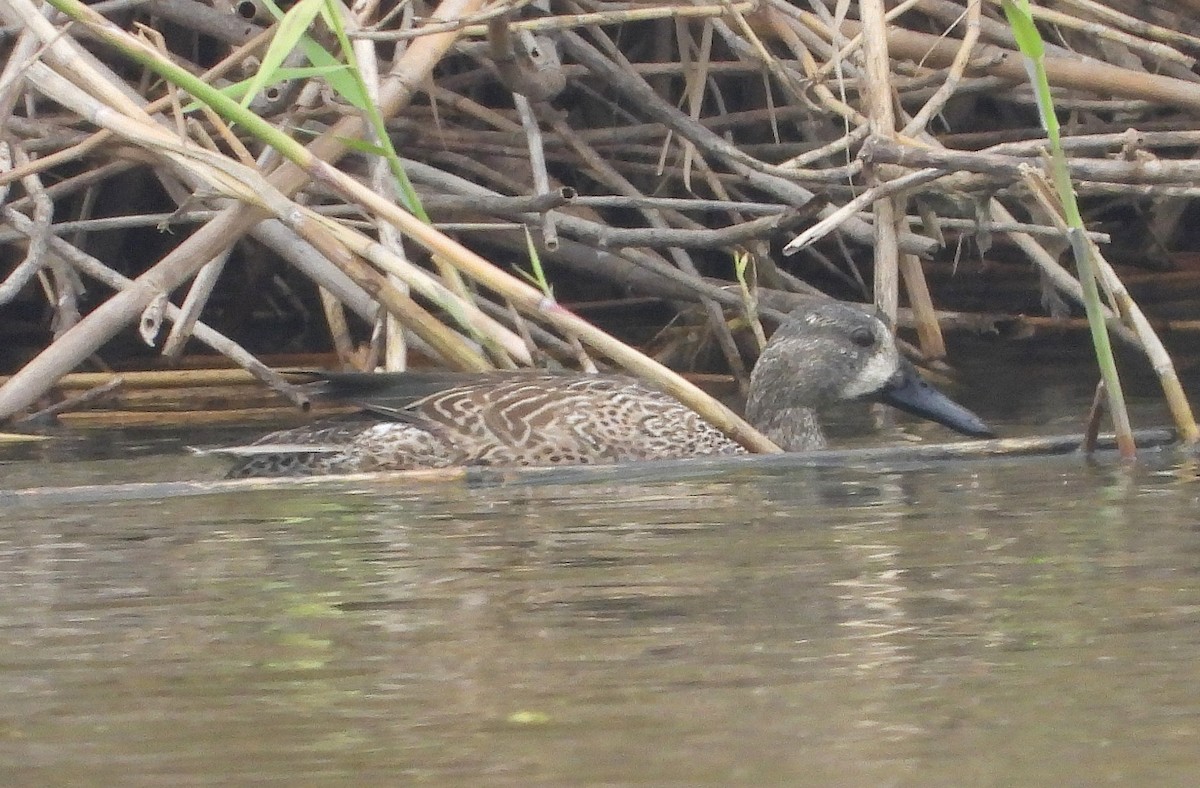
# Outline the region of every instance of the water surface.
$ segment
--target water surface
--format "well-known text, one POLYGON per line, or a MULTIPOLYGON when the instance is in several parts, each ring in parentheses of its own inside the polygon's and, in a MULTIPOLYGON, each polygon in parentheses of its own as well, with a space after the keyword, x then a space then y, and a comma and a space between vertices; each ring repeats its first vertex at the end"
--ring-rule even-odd
MULTIPOLYGON (((327 481, 306 489, 241 489, 206 495, 8 501, 0 512, 0 766, 5 785, 577 785, 1192 785, 1200 768, 1200 515, 1195 467, 1168 451, 1126 468, 1111 457, 769 469, 738 463, 708 475, 617 483, 327 481)), ((106 458, 74 456, 69 444, 18 452, 3 468, 5 489, 181 477, 213 469, 179 451, 177 441, 122 443, 109 437, 106 458)))

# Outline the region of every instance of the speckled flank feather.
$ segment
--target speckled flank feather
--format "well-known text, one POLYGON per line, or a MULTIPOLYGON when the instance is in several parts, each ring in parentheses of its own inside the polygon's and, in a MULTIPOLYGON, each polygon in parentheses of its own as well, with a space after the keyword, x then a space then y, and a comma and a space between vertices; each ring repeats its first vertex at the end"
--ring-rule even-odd
MULTIPOLYGON (((224 450, 240 458, 230 477, 300 475, 472 465, 534 465, 603 463, 743 452, 742 448, 672 397, 630 378, 604 375, 559 375, 523 371, 472 376, 434 375, 323 375, 329 396, 363 404, 370 413, 273 433, 246 447, 224 450)), ((785 451, 802 451, 826 446, 815 411, 831 403, 880 395, 888 402, 971 435, 988 435, 986 426, 972 414, 933 391, 923 381, 909 386, 916 373, 899 357, 892 334, 878 318, 838 301, 798 308, 775 332, 752 372, 746 418, 785 451), (902 390, 926 399, 914 403, 891 393, 902 390)))
POLYGON ((422 398, 400 411, 401 420, 385 421, 357 417, 275 432, 255 442, 254 446, 288 445, 289 452, 248 456, 229 472, 229 477, 302 475, 469 465, 531 465, 609 463, 642 459, 740 453, 743 449, 678 401, 633 379, 613 376, 518 375, 492 376, 422 398), (311 445, 319 449, 309 453, 294 450, 298 445, 311 445))

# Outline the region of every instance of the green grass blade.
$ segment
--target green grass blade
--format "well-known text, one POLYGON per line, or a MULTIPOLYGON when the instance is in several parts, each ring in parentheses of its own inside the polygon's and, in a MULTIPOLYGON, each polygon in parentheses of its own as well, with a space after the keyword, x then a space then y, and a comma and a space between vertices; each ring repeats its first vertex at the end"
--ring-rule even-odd
MULTIPOLYGON (((301 0, 279 19, 276 31, 262 59, 258 72, 251 78, 249 86, 242 100, 242 106, 248 106, 254 97, 268 85, 280 81, 277 72, 305 35, 325 0, 301 0)), ((270 0, 266 0, 267 5, 273 13, 278 15, 281 11, 270 0)))

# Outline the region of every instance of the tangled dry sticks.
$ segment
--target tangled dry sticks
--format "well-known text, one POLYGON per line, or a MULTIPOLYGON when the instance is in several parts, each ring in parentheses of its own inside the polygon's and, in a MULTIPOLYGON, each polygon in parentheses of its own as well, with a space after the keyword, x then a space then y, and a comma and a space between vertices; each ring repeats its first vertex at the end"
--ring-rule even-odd
MULTIPOLYGON (((873 1, 541 2, 297 2, 314 10, 309 40, 279 66, 266 63, 272 38, 283 35, 268 0, 107 0, 87 7, 64 0, 40 10, 32 0, 0 0, 6 63, 0 82, 3 280, 0 303, 14 307, 1 332, 39 337, 28 351, 3 361, 16 372, 0 387, 0 419, 19 414, 131 328, 156 345, 163 317, 172 325, 161 352, 177 358, 191 339, 210 347, 290 397, 301 396, 246 348, 255 331, 244 319, 262 300, 293 295, 301 310, 314 303, 345 365, 397 367, 410 347, 451 368, 478 369, 560 361, 591 366, 591 354, 652 379, 752 449, 772 447, 737 417, 685 380, 560 306, 540 275, 537 287, 511 269, 546 268, 559 293, 649 296, 699 304, 728 367, 744 379, 745 362, 728 313, 773 319, 794 294, 812 294, 811 271, 895 314, 903 291, 927 358, 945 354, 922 261, 948 259, 966 238, 986 252, 997 239, 1038 268, 1048 303, 1078 301, 1081 286, 1057 260, 1064 246, 1057 207, 1042 186, 1041 139, 1023 65, 996 1, 873 1), (234 123, 179 89, 176 72, 221 88, 266 71, 276 76, 248 105, 263 125, 234 123), (360 106, 337 84, 349 61, 386 126, 420 205, 406 199, 360 106), (270 292, 280 277, 261 271, 296 271, 316 288, 270 292), (336 28, 344 28, 351 52, 340 48, 336 28)), ((1047 66, 1070 136, 1067 142, 1078 190, 1098 218, 1140 216, 1150 248, 1166 258, 1191 239, 1185 229, 1199 167, 1185 156, 1200 143, 1199 0, 1126 3, 1064 0, 1035 11, 1049 43, 1047 66)), ((1115 330, 1169 371, 1167 356, 1107 265, 1115 330)))

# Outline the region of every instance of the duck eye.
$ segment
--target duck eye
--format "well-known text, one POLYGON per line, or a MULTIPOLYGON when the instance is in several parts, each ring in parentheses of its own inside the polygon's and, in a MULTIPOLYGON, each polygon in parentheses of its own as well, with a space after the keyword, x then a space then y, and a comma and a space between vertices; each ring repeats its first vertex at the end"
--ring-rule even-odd
POLYGON ((851 340, 854 344, 864 348, 870 347, 875 343, 876 339, 874 332, 870 328, 864 327, 854 328, 850 335, 851 340))

